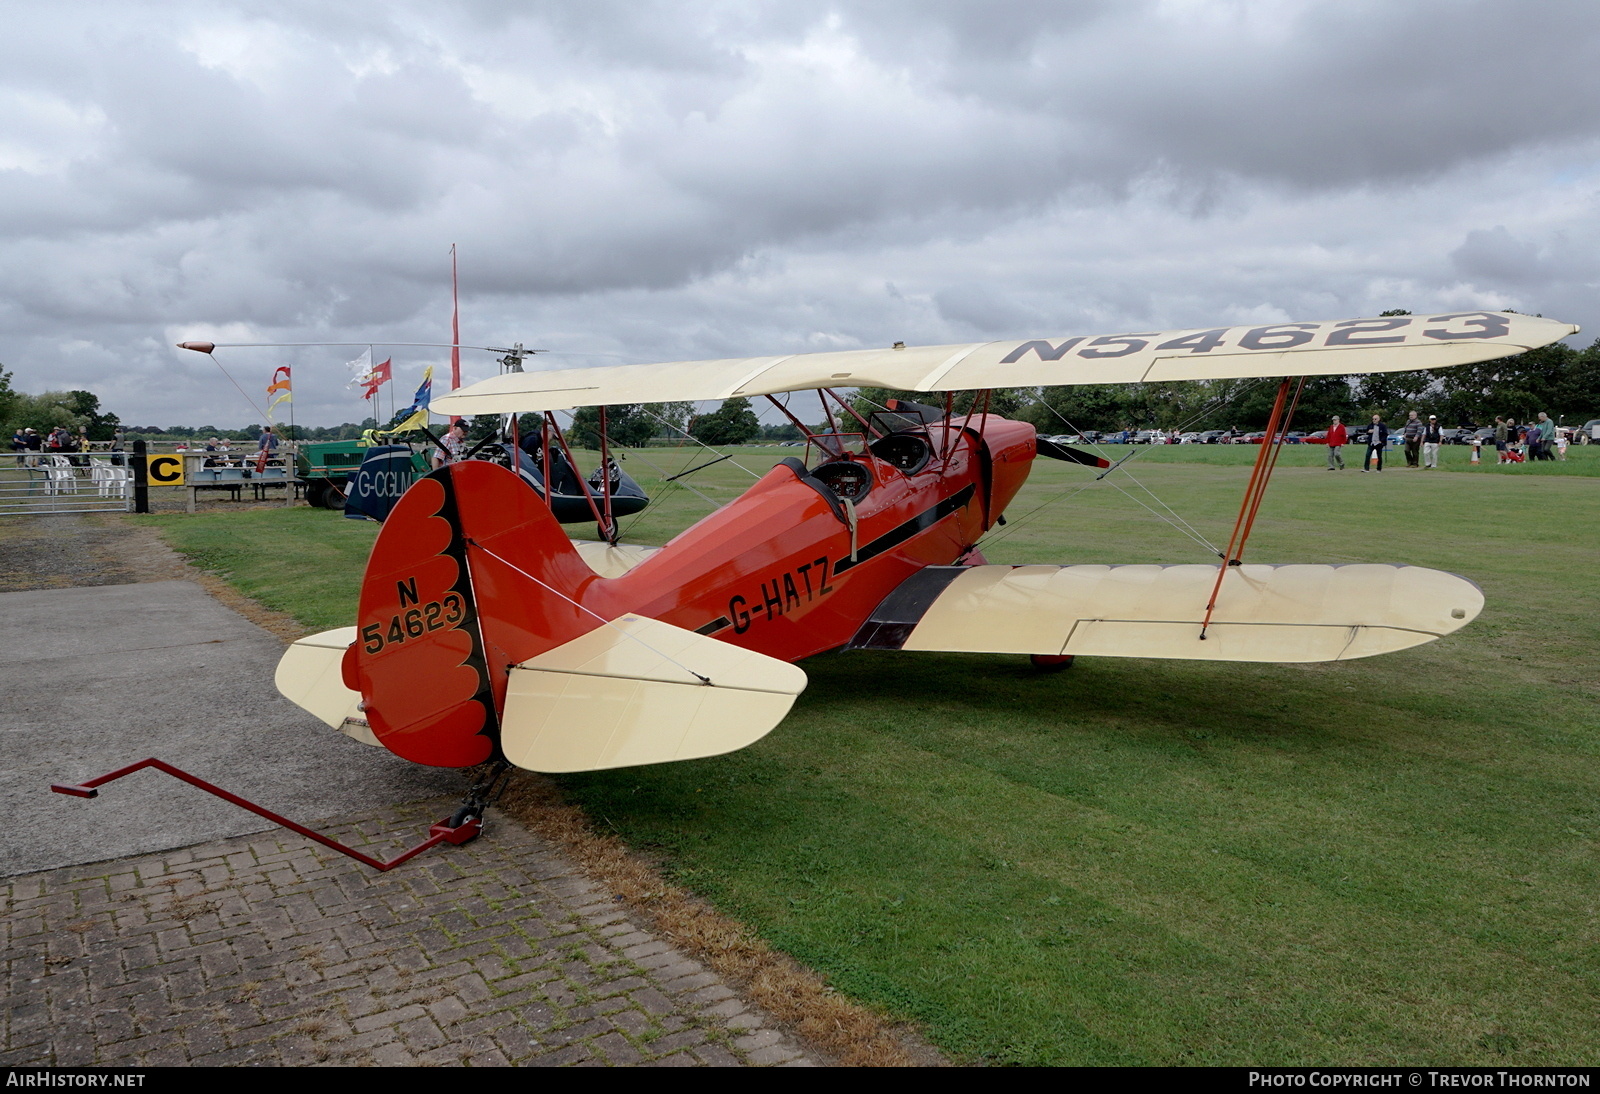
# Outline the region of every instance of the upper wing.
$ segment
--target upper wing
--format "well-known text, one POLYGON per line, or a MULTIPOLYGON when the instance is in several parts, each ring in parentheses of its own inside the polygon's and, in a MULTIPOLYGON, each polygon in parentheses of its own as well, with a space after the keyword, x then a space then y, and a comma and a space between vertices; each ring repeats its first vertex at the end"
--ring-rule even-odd
POLYGON ((1579 327, 1538 317, 1483 311, 1310 323, 1292 323, 969 344, 509 373, 473 384, 433 401, 431 409, 437 414, 470 415, 565 409, 581 406, 729 398, 825 387, 876 387, 918 391, 1310 375, 1338 375, 1444 367, 1495 358, 1542 346, 1577 332, 1579 327))
POLYGON ((905 581, 874 611, 849 648, 1057 655, 1084 655, 1290 663, 1343 660, 1395 651, 1436 639, 1465 625, 1481 611, 1484 596, 1475 584, 1459 576, 1420 567, 1377 564, 1319 565, 1243 565, 1229 572, 1221 585, 1213 618, 1202 641, 1201 626, 1217 573, 1215 564, 927 567, 905 581))

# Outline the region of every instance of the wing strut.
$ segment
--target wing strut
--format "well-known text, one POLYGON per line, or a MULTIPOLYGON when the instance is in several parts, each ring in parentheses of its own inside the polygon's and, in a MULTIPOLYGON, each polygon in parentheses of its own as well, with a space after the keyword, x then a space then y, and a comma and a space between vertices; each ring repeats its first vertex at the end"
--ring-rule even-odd
POLYGON ((609 452, 607 406, 598 407, 600 429, 601 461, 601 478, 603 505, 603 517, 600 523, 601 536, 613 546, 616 546, 619 536, 612 503, 611 478, 612 461, 609 452))
MULTIPOLYGON (((554 489, 549 486, 551 479, 549 459, 549 437, 552 431, 561 451, 585 495, 602 537, 614 545, 616 541, 614 526, 610 519, 609 496, 604 509, 597 504, 590 486, 581 474, 561 431, 555 422, 553 412, 546 411, 545 432, 543 442, 547 491, 554 489)), ((602 472, 605 476, 608 469, 602 462, 602 472)), ((604 434, 604 420, 602 419, 602 438, 604 434)))
POLYGON ((1305 383, 1305 377, 1300 377, 1286 414, 1284 408, 1294 378, 1286 377, 1281 381, 1266 431, 1242 502, 1240 511, 1208 602, 1199 637, 1203 642, 1214 611, 1221 584, 1229 568, 1240 566, 1244 548, 1286 436, 1305 383))

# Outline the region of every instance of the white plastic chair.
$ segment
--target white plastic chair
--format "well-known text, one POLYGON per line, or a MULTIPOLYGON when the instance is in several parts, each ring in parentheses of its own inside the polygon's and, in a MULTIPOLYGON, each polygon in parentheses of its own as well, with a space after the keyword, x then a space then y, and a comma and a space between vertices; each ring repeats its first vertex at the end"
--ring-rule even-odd
POLYGON ((63 456, 52 456, 47 470, 47 495, 71 494, 76 494, 76 482, 70 462, 63 456))

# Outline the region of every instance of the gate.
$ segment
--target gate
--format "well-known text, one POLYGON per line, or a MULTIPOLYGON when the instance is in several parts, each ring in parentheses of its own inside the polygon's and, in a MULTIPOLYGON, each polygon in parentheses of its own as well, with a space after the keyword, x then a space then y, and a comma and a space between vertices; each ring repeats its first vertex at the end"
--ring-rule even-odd
POLYGON ((132 460, 128 454, 80 453, 61 455, 18 453, 10 461, 0 462, 0 516, 107 511, 132 511, 134 489, 132 460))

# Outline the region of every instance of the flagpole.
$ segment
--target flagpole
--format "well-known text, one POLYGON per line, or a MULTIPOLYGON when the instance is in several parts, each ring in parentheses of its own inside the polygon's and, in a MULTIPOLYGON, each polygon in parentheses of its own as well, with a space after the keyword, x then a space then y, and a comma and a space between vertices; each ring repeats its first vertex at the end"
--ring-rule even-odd
MULTIPOLYGON (((452 391, 461 387, 460 362, 459 307, 456 244, 453 242, 451 249, 452 271, 452 326, 451 371, 452 391)), ((451 416, 452 424, 460 419, 455 416, 451 416)))

